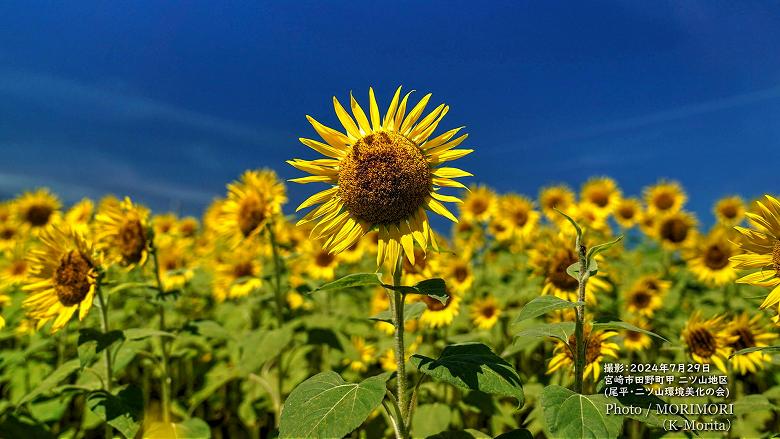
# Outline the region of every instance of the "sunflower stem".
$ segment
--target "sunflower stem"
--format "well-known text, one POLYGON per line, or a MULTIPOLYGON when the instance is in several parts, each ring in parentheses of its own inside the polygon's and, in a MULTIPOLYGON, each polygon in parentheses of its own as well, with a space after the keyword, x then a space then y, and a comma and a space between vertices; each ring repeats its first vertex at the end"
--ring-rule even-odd
MULTIPOLYGON (((277 325, 280 329, 284 322, 281 283, 281 261, 279 256, 278 245, 272 223, 268 222, 267 228, 272 249, 274 270, 274 293, 277 325)), ((283 397, 283 380, 282 353, 281 351, 277 357, 277 392, 279 399, 275 407, 276 414, 275 419, 275 426, 279 428, 283 403, 281 402, 283 397)))
MULTIPOLYGON (((162 354, 161 365, 162 380, 161 384, 162 414, 163 422, 167 424, 170 423, 171 378, 169 371, 169 358, 166 339, 161 334, 158 338, 162 354)), ((157 286, 158 294, 163 294, 163 288, 160 274, 157 250, 152 239, 150 247, 150 251, 152 255, 153 269, 157 286)), ((159 330, 165 332, 166 330, 166 325, 164 303, 158 303, 159 323, 159 330)))
MULTIPOLYGON (((409 405, 407 393, 407 379, 405 369, 404 322, 404 310, 405 294, 399 291, 393 291, 393 311, 394 315, 393 320, 395 329, 394 334, 395 356, 397 368, 397 401, 400 408, 400 414, 401 418, 398 423, 404 428, 400 429, 404 438, 408 436, 405 427, 407 424, 409 409, 409 405)), ((404 257, 402 253, 395 262, 393 273, 393 286, 400 286, 403 266, 402 259, 404 257)))
POLYGON ((586 285, 588 280, 588 272, 586 252, 586 248, 578 239, 576 243, 579 260, 578 288, 577 297, 578 303, 575 309, 576 318, 575 327, 576 352, 575 359, 575 392, 583 394, 583 381, 585 364, 586 342, 584 334, 585 298, 586 285))
MULTIPOLYGON (((96 286, 98 299, 100 305, 101 315, 101 329, 104 334, 109 333, 108 303, 104 296, 99 281, 96 286)), ((112 382, 112 365, 110 351, 109 347, 103 350, 104 354, 104 362, 106 370, 106 379, 104 383, 105 391, 111 394, 112 382)), ((112 428, 106 421, 105 430, 105 436, 107 439, 111 439, 113 434, 112 428)))

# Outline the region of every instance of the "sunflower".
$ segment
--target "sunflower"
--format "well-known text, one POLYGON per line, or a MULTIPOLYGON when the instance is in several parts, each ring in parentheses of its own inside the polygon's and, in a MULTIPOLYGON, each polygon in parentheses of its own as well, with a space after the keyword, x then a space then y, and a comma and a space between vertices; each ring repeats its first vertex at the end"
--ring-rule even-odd
POLYGON ((639 316, 652 317, 655 311, 662 307, 663 303, 663 298, 671 285, 671 281, 661 280, 657 275, 644 275, 637 279, 633 284, 624 294, 626 306, 628 311, 639 316))
POLYGON ((662 180, 655 185, 644 189, 644 198, 649 212, 655 214, 664 214, 673 213, 681 210, 687 200, 687 197, 680 184, 673 181, 664 181, 662 180))
MULTIPOLYGON (((623 344, 626 349, 630 351, 644 351, 652 345, 652 340, 650 336, 645 333, 627 330, 624 334, 623 339, 623 344)), ((649 324, 643 320, 636 319, 630 322, 633 325, 642 329, 650 330, 649 324)))
POLYGON ((590 178, 582 187, 580 196, 581 202, 592 206, 605 216, 613 211, 614 207, 617 205, 621 198, 621 192, 616 183, 613 179, 606 177, 590 178))
POLYGON ((777 304, 780 300, 780 201, 766 194, 764 202, 755 202, 756 211, 746 214, 753 229, 749 229, 737 226, 734 228, 742 235, 737 244, 745 254, 732 256, 731 261, 736 263, 735 269, 760 269, 739 279, 736 283, 745 283, 757 286, 773 288, 761 305, 762 309, 777 304))
POLYGON ((639 223, 642 213, 642 209, 641 202, 635 198, 622 198, 615 207, 613 215, 617 223, 624 229, 630 229, 639 223))
POLYGON ((729 240, 729 237, 724 229, 716 227, 712 229, 708 235, 702 238, 689 250, 685 252, 688 268, 701 282, 714 287, 728 284, 738 277, 734 268, 735 263, 730 261, 731 257, 739 254, 739 248, 729 240))
POLYGON ((94 210, 94 203, 88 198, 83 198, 82 200, 72 206, 65 214, 65 221, 69 224, 71 228, 78 230, 82 234, 87 235, 89 231, 89 225, 92 219, 94 210))
POLYGON ((568 214, 586 229, 593 230, 603 234, 609 233, 609 227, 608 218, 609 212, 603 209, 598 208, 596 205, 589 203, 581 202, 569 209, 568 214))
POLYGON ((420 324, 425 327, 434 328, 449 326, 457 315, 459 315, 460 309, 461 296, 448 289, 449 296, 446 303, 442 303, 438 300, 426 295, 419 296, 419 300, 425 303, 427 308, 423 312, 419 319, 420 324))
POLYGON ((40 189, 34 192, 26 192, 19 197, 14 203, 18 219, 24 224, 28 225, 34 230, 39 230, 48 225, 55 222, 59 219, 61 204, 58 198, 46 189, 40 189))
POLYGON ((164 291, 171 291, 181 288, 192 278, 193 274, 191 266, 192 253, 186 241, 171 239, 165 239, 155 244, 156 246, 160 279, 164 291))
MULTIPOLYGON (((393 372, 397 370, 397 363, 395 360, 395 355, 394 348, 387 348, 379 359, 382 369, 388 372, 393 372)), ((406 362, 416 352, 422 340, 422 336, 418 336, 405 350, 404 355, 406 362)))
POLYGON ((471 288, 474 281, 474 275, 472 263, 473 259, 470 251, 464 250, 458 254, 444 253, 439 255, 432 262, 433 267, 432 271, 437 276, 445 279, 448 287, 458 294, 466 294, 471 288))
POLYGON ((325 238, 324 248, 333 253, 342 252, 374 227, 379 229, 377 266, 388 260, 394 263, 402 253, 414 264, 414 242, 427 251, 428 243, 437 248, 425 209, 458 222, 442 202, 460 202, 457 198, 440 194, 437 187, 464 187, 453 179, 472 175, 465 171, 440 165, 472 153, 471 149, 453 149, 466 139, 467 135, 453 138, 462 128, 454 129, 429 139, 450 107, 442 104, 420 120, 431 95, 427 95, 406 114, 408 94, 399 102, 400 86, 394 96, 385 117, 381 120, 373 89, 369 89, 369 119, 354 98, 350 98, 354 121, 334 96, 334 109, 346 133, 326 127, 307 115, 308 120, 326 143, 300 138, 301 143, 330 158, 313 160, 296 159, 287 162, 298 169, 314 175, 291 180, 300 183, 323 182, 333 186, 310 197, 299 206, 298 210, 317 205, 299 223, 318 221, 311 234, 314 239, 325 238))
POLYGON ((524 196, 515 194, 508 194, 499 198, 499 208, 491 224, 491 229, 498 241, 508 241, 516 239, 524 240, 530 237, 535 230, 539 220, 540 216, 539 212, 535 211, 533 201, 524 196))
POLYGON ((350 369, 356 372, 363 372, 367 371, 370 365, 375 362, 376 346, 366 343, 365 338, 357 336, 351 336, 351 346, 355 354, 353 358, 347 358, 343 360, 343 365, 349 365, 350 369))
POLYGON ((556 185, 543 188, 540 192, 539 197, 539 203, 543 212, 547 219, 553 222, 558 222, 564 218, 554 209, 566 212, 575 204, 575 194, 567 185, 556 185))
MULTIPOLYGON (((738 337, 729 346, 736 352, 744 349, 756 347, 764 347, 768 346, 770 342, 776 338, 776 334, 764 331, 764 325, 761 324, 761 314, 757 314, 751 318, 746 313, 742 313, 731 320, 726 327, 728 333, 732 336, 738 337)), ((734 356, 729 360, 733 367, 739 374, 744 375, 755 372, 771 361, 771 357, 765 353, 758 351, 734 356)))
POLYGON ((658 219, 656 214, 645 211, 642 211, 638 219, 638 224, 641 231, 646 237, 653 239, 657 239, 657 221, 658 219))
POLYGON ((738 336, 733 335, 728 332, 723 323, 723 316, 719 316, 706 320, 702 320, 700 314, 697 310, 688 321, 682 333, 682 338, 687 347, 688 352, 695 361, 702 364, 709 363, 715 364, 722 372, 727 373, 725 362, 732 350, 730 346, 738 340, 738 336))
POLYGON ((485 223, 492 219, 498 209, 498 197, 494 191, 487 187, 482 185, 472 185, 459 207, 460 217, 478 223, 485 223))
POLYGON ((696 232, 697 220, 692 214, 682 211, 670 213, 661 216, 655 223, 655 230, 654 235, 661 243, 663 247, 672 250, 676 250, 690 246, 696 239, 696 232))
POLYGON ((214 284, 213 295, 218 302, 230 299, 243 297, 258 289, 262 284, 262 265, 260 264, 257 247, 247 244, 243 244, 238 247, 222 254, 214 264, 214 284))
POLYGON ((149 255, 150 241, 148 226, 149 210, 141 206, 133 203, 128 197, 118 203, 106 203, 96 216, 95 237, 100 249, 108 255, 111 261, 130 268, 144 265, 149 255))
MULTIPOLYGON (((617 335, 615 331, 591 331, 591 327, 585 326, 584 337, 586 341, 585 356, 585 368, 583 376, 585 379, 591 374, 595 383, 597 382, 601 373, 601 361, 607 356, 614 358, 618 357, 619 346, 613 342, 607 341, 608 339, 617 335)), ((554 349, 554 354, 548 365, 547 374, 551 374, 567 365, 573 373, 576 345, 576 339, 573 333, 569 338, 567 344, 559 340, 554 349)))
POLYGON ((726 226, 735 226, 742 222, 744 218, 746 210, 744 201, 738 196, 730 196, 718 200, 714 207, 713 211, 719 224, 726 226))
POLYGON ((227 185, 228 192, 227 197, 221 205, 219 219, 214 226, 219 236, 235 248, 243 240, 253 238, 261 233, 268 221, 281 213, 282 205, 287 202, 286 189, 283 183, 279 181, 275 172, 271 170, 250 170, 243 173, 238 181, 233 182, 227 185))
POLYGON ((491 296, 488 296, 484 298, 475 300, 470 307, 471 318, 474 325, 480 329, 487 330, 491 329, 496 323, 502 312, 495 298, 491 296))
POLYGON ((14 219, 10 219, 0 223, 0 254, 5 250, 13 249, 22 238, 23 236, 23 227, 14 219))
POLYGON ((332 281, 335 277, 335 271, 339 264, 340 260, 340 255, 334 254, 329 252, 322 247, 319 242, 313 241, 308 241, 303 251, 304 258, 307 262, 305 265, 306 274, 311 278, 326 281, 332 281))
POLYGON ((54 317, 54 323, 51 330, 52 334, 65 326, 75 312, 79 310, 79 321, 84 319, 91 307, 98 284, 100 261, 91 244, 84 239, 82 235, 63 224, 63 227, 53 226, 43 229, 39 237, 43 246, 30 252, 30 273, 23 288, 30 295, 23 302, 29 318, 37 320, 39 328, 54 317))
MULTIPOLYGON (((0 288, 9 288, 24 282, 30 272, 31 264, 26 257, 27 250, 23 244, 18 244, 12 252, 10 252, 6 258, 0 258, 0 288)), ((0 306, 4 303, 0 299, 0 306)))

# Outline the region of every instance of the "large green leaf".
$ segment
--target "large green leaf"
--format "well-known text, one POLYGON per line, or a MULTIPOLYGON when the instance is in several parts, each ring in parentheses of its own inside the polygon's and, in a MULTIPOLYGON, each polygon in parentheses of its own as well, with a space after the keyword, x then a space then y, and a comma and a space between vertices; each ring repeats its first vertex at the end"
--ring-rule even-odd
POLYGON ((626 330, 635 332, 639 332, 659 339, 668 342, 669 340, 655 333, 625 322, 621 321, 611 321, 609 322, 597 322, 593 323, 592 327, 594 331, 599 330, 626 330))
POLYGON ((123 331, 114 330, 107 333, 91 328, 84 328, 79 330, 77 351, 81 366, 87 366, 91 364, 99 353, 108 348, 116 342, 124 339, 123 331))
POLYGON ((412 286, 396 286, 385 284, 382 285, 386 288, 402 292, 406 294, 417 294, 429 296, 439 301, 443 304, 446 304, 449 298, 449 294, 446 288, 446 284, 444 280, 440 278, 433 278, 421 281, 412 286))
POLYGON ((451 419, 451 409, 449 405, 441 403, 436 403, 432 404, 423 404, 418 406, 415 411, 412 423, 411 433, 413 437, 427 437, 445 431, 449 426, 451 419))
POLYGON ((541 397, 541 402, 547 427, 553 438, 576 439, 591 438, 595 439, 616 438, 620 433, 623 421, 622 416, 606 414, 607 398, 602 395, 582 395, 560 386, 550 385, 543 390, 541 397))
POLYGON ((20 399, 16 406, 23 405, 33 400, 40 395, 45 393, 54 388, 58 384, 69 376, 74 372, 81 368, 80 361, 79 359, 73 359, 63 364, 57 369, 50 374, 43 380, 30 392, 20 399))
POLYGON ((140 340, 145 339, 151 337, 165 337, 174 338, 175 334, 165 331, 158 330, 149 328, 131 328, 123 331, 125 339, 130 340, 140 340))
POLYGON ((512 397, 518 401, 518 407, 524 404, 524 396, 521 381, 513 366, 491 351, 489 347, 481 343, 463 343, 447 346, 437 360, 417 354, 412 356, 411 361, 421 372, 441 381, 446 382, 461 388, 481 391, 486 393, 512 397))
POLYGON ((140 389, 134 386, 129 386, 120 390, 114 394, 101 390, 91 392, 87 398, 87 404, 91 411, 97 415, 121 433, 127 438, 134 438, 139 429, 143 411, 143 395, 140 389))
POLYGON ((381 278, 381 274, 377 273, 358 273, 356 274, 351 274, 329 283, 323 285, 311 291, 311 293, 322 291, 337 290, 369 286, 382 286, 381 278))
POLYGON ((624 238, 622 234, 612 241, 596 245, 590 248, 587 253, 586 258, 589 269, 590 267, 591 262, 593 262, 596 255, 609 249, 618 243, 624 238))
POLYGON ((577 306, 577 303, 562 299, 552 295, 544 295, 535 298, 526 304, 521 310, 514 322, 518 322, 540 316, 552 311, 563 309, 573 308, 577 306))
POLYGON ((266 362, 274 358, 288 346, 292 340, 293 334, 293 326, 287 325, 281 328, 267 331, 262 331, 258 330, 251 333, 240 342, 242 353, 239 367, 243 373, 250 373, 255 372, 261 368, 266 362))
POLYGON ((304 381, 293 390, 285 402, 281 418, 279 438, 341 438, 359 427, 381 403, 386 391, 386 375, 375 376, 367 379, 358 384, 348 383, 342 379, 340 375, 332 371, 326 371, 318 374, 304 381))
POLYGON ((575 331, 575 322, 557 322, 555 323, 545 323, 536 325, 522 330, 515 334, 516 337, 551 337, 562 341, 568 343, 570 337, 575 331))

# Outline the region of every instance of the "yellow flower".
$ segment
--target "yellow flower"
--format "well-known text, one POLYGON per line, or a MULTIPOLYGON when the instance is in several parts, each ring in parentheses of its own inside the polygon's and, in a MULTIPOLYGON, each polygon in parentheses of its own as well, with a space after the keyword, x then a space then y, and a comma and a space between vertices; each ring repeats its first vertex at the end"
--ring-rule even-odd
MULTIPOLYGON (((623 344, 628 351, 644 351, 652 345, 652 340, 650 336, 644 333, 635 331, 630 331, 626 330, 624 334, 623 339, 623 344)), ((643 320, 635 319, 629 322, 635 326, 646 330, 650 330, 649 324, 643 320)))
POLYGON ((447 301, 443 304, 438 300, 426 295, 419 296, 419 300, 423 301, 427 307, 423 312, 419 319, 420 324, 425 327, 432 328, 437 328, 451 325, 456 316, 459 315, 461 298, 459 294, 456 294, 452 291, 448 291, 450 295, 447 301))
POLYGON ((592 178, 585 183, 582 187, 580 197, 582 203, 588 204, 594 207, 604 216, 610 214, 621 199, 621 192, 615 181, 607 177, 600 177, 598 178, 592 178))
POLYGON ((98 247, 108 255, 111 261, 130 268, 144 265, 148 257, 150 242, 148 234, 148 221, 149 213, 147 209, 132 202, 128 197, 118 203, 105 203, 96 215, 95 236, 98 247))
POLYGON ((673 213, 681 210, 688 198, 679 183, 672 181, 664 181, 662 180, 655 185, 644 189, 644 196, 648 211, 655 214, 664 214, 673 213))
POLYGON ((20 241, 24 239, 22 227, 20 225, 15 219, 10 219, 0 223, 0 253, 6 250, 13 249, 20 241))
POLYGON ((72 206, 65 214, 65 219, 71 227, 86 236, 89 232, 89 225, 92 220, 94 209, 94 203, 89 198, 85 198, 72 206))
POLYGON ((262 233, 266 224, 281 213, 282 205, 287 202, 286 189, 283 183, 279 181, 275 172, 271 170, 251 170, 243 173, 239 180, 227 185, 228 192, 227 197, 221 205, 221 209, 217 223, 213 225, 220 236, 233 247, 237 246, 243 240, 252 238, 262 233))
POLYGON ((480 185, 472 185, 459 207, 460 216, 465 220, 480 223, 486 223, 495 215, 498 209, 498 198, 495 192, 486 186, 480 185))
POLYGON ((155 244, 157 248, 157 255, 159 266, 159 273, 162 286, 164 291, 172 291, 183 287, 193 276, 191 265, 192 252, 186 241, 170 239, 165 239, 155 244))
POLYGON ((539 220, 540 216, 539 212, 535 211, 533 201, 523 195, 507 194, 499 198, 499 208, 491 224, 491 229, 498 241, 508 241, 516 239, 524 240, 530 237, 535 230, 539 220))
POLYGON ((467 249, 458 254, 443 253, 433 260, 432 265, 435 267, 431 270, 438 277, 443 278, 446 282, 448 288, 461 295, 466 294, 471 288, 473 284, 474 278, 472 263, 473 259, 471 254, 467 249))
POLYGON ((716 227, 712 229, 708 235, 702 238, 689 250, 685 252, 688 268, 700 281, 710 286, 721 286, 732 282, 738 276, 734 267, 735 263, 730 261, 731 257, 739 254, 739 248, 731 242, 724 229, 716 227))
POLYGON ((690 246, 696 239, 696 232, 697 220, 692 214, 682 211, 675 212, 666 214, 660 217, 655 223, 655 236, 661 243, 664 248, 671 250, 676 250, 690 246))
POLYGON ((394 96, 385 117, 381 119, 373 89, 369 89, 369 116, 365 113, 354 98, 349 98, 354 120, 334 97, 334 109, 346 132, 341 132, 325 126, 308 116, 309 121, 325 143, 303 138, 302 143, 329 158, 313 160, 292 159, 288 164, 313 175, 291 180, 300 183, 320 182, 333 186, 311 196, 299 206, 298 210, 317 205, 299 223, 317 222, 311 233, 312 239, 325 239, 324 249, 333 253, 341 253, 373 228, 379 228, 377 266, 388 260, 394 265, 402 253, 414 264, 414 242, 426 251, 429 242, 437 248, 429 222, 426 209, 458 222, 442 202, 459 202, 457 198, 440 194, 438 187, 463 187, 455 178, 472 175, 459 169, 440 165, 472 153, 471 149, 455 149, 467 136, 454 137, 461 128, 452 129, 434 138, 429 138, 450 108, 443 104, 421 119, 431 94, 427 95, 407 113, 408 94, 399 102, 400 86, 394 96))
POLYGON ((39 230, 48 225, 57 222, 60 216, 61 203, 58 198, 46 189, 40 189, 34 192, 26 192, 19 197, 14 203, 18 219, 23 223, 35 230, 39 230))
MULTIPOLYGON (((26 257, 27 249, 23 244, 19 244, 14 250, 8 254, 8 257, 4 258, 0 257, 0 288, 9 288, 22 283, 30 273, 31 265, 30 261, 26 257)), ((0 305, 3 305, 2 300, 0 300, 0 305)))
MULTIPOLYGON (((586 380, 589 375, 593 376, 593 381, 597 382, 601 373, 601 361, 607 356, 617 359, 619 347, 616 343, 607 341, 610 338, 618 334, 613 331, 599 331, 591 332, 591 328, 586 326, 584 336, 586 341, 585 358, 585 368, 583 376, 586 380)), ((576 345, 576 337, 572 334, 569 338, 567 343, 558 340, 554 349, 554 355, 548 365, 547 374, 551 374, 556 371, 566 366, 573 374, 576 345)))
POLYGON ((335 277, 335 273, 340 261, 340 255, 330 253, 325 249, 316 241, 308 241, 303 245, 302 254, 305 261, 305 272, 310 278, 325 281, 332 281, 335 277))
POLYGON ((706 320, 702 320, 699 312, 697 310, 688 321, 682 333, 682 337, 692 358, 697 362, 702 364, 709 363, 715 364, 722 372, 727 373, 725 362, 732 350, 731 345, 737 341, 738 337, 729 333, 726 329, 723 323, 723 315, 706 320))
POLYGON ((564 219, 555 209, 558 209, 566 214, 575 202, 575 196, 573 191, 566 185, 558 185, 543 188, 540 192, 539 197, 539 203, 544 214, 549 220, 556 223, 564 219))
POLYGON ((713 211, 718 222, 719 223, 725 226, 734 226, 742 222, 744 218, 746 210, 744 201, 739 196, 733 196, 720 199, 715 205, 713 211))
POLYGON ((370 365, 375 362, 376 346, 366 343, 364 337, 354 336, 351 339, 352 348, 354 349, 355 354, 354 358, 348 358, 343 361, 345 365, 349 365, 350 369, 356 372, 363 372, 367 371, 370 365))
POLYGON ((641 213, 638 220, 638 224, 640 229, 645 236, 654 239, 658 239, 657 230, 657 221, 658 219, 656 213, 645 212, 641 213))
POLYGON ((294 291, 290 291, 286 297, 287 302, 290 309, 295 310, 303 308, 304 309, 312 309, 311 303, 307 302, 304 296, 294 291))
POLYGON ((593 230, 605 234, 609 232, 609 227, 608 218, 609 212, 592 204, 582 202, 570 208, 568 214, 580 224, 584 229, 593 230))
POLYGON ((763 203, 759 201, 755 203, 755 211, 746 214, 753 229, 749 229, 737 226, 734 228, 743 235, 737 242, 744 254, 732 256, 731 261, 736 263, 735 269, 760 269, 739 279, 736 283, 745 283, 757 286, 773 288, 761 305, 761 309, 777 304, 780 300, 780 201, 770 195, 766 195, 763 203))
POLYGON ((245 297, 262 286, 262 266, 260 262, 257 247, 249 244, 244 244, 225 252, 214 262, 214 284, 213 295, 218 302, 230 299, 245 297))
POLYGON ((652 317, 655 311, 662 307, 663 303, 663 299, 671 284, 670 281, 661 280, 657 275, 644 275, 636 280, 630 289, 624 293, 626 306, 628 311, 637 315, 647 317, 652 317))
POLYGON ((39 328, 51 319, 55 319, 51 330, 52 334, 65 326, 75 312, 79 310, 79 320, 83 320, 91 308, 98 281, 100 262, 91 245, 79 233, 72 231, 65 223, 62 228, 55 226, 43 229, 39 237, 43 246, 30 252, 30 273, 23 288, 29 295, 23 302, 29 318, 38 320, 39 328))
MULTIPOLYGON (((380 364, 383 370, 389 372, 393 372, 397 370, 397 364, 395 358, 395 353, 393 348, 387 348, 384 352, 380 358, 380 364)), ((419 345, 422 341, 422 337, 418 336, 410 345, 404 352, 404 356, 406 361, 417 351, 419 345)))
POLYGON ((622 198, 615 208, 613 215, 618 224, 624 229, 628 229, 633 227, 639 223, 642 215, 642 207, 640 201, 635 198, 622 198))
MULTIPOLYGON (((776 338, 776 334, 766 331, 761 323, 762 314, 757 314, 751 318, 746 313, 742 313, 734 318, 727 324, 726 329, 727 333, 737 338, 728 346, 736 352, 744 349, 756 347, 764 347, 768 346, 770 342, 776 338)), ((754 373, 759 369, 763 368, 766 364, 771 363, 771 357, 765 353, 758 351, 751 353, 736 355, 730 359, 733 368, 740 374, 745 375, 749 373, 754 373)))
POLYGON ((470 308, 472 321, 474 325, 480 329, 487 330, 491 329, 496 323, 502 312, 493 296, 488 296, 482 299, 478 299, 473 302, 470 308))

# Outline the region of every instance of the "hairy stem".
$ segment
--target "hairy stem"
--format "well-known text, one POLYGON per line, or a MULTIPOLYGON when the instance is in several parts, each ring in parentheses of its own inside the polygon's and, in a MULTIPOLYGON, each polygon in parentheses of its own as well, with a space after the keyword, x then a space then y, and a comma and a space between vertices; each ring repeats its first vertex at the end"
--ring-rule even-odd
MULTIPOLYGON (((398 423, 405 427, 408 418, 409 406, 407 391, 407 379, 405 369, 404 323, 404 312, 405 294, 399 291, 393 291, 393 320, 395 328, 394 337, 395 356, 397 368, 397 401, 400 409, 401 418, 398 423)), ((393 286, 400 286, 403 265, 402 263, 403 253, 395 263, 393 274, 393 286)), ((400 428, 405 435, 405 428, 400 428)))
POLYGON ((578 288, 577 297, 578 303, 575 309, 576 314, 575 331, 576 346, 575 365, 575 392, 583 394, 583 380, 585 364, 586 342, 584 334, 585 298, 586 285, 588 280, 588 271, 586 255, 586 247, 579 242, 577 242, 579 262, 578 288))

